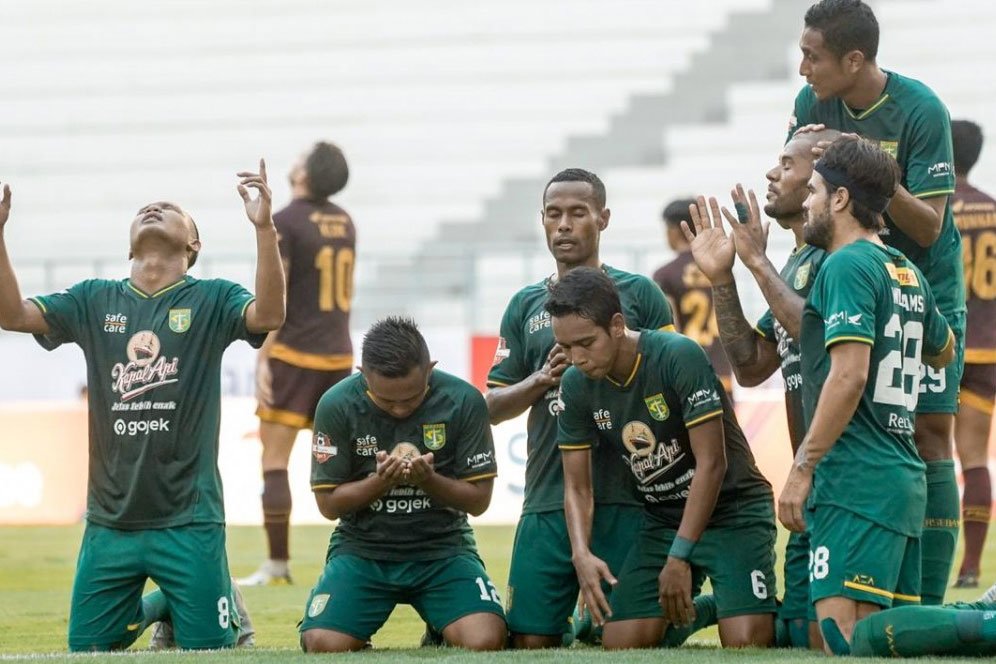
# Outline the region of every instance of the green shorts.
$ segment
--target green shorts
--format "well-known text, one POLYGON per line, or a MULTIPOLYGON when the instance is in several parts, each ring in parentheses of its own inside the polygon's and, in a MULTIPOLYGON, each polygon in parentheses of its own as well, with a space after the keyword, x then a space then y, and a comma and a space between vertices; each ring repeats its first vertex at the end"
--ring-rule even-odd
POLYGON ((389 561, 365 559, 351 554, 332 555, 309 596, 300 630, 321 629, 333 630, 366 642, 384 624, 397 604, 410 604, 431 627, 440 632, 448 625, 465 616, 477 613, 492 613, 504 617, 501 600, 481 561, 475 553, 465 552, 444 559, 425 561, 389 561))
MULTIPOLYGON (((520 518, 514 539, 507 596, 508 625, 513 634, 558 635, 569 630, 572 613, 578 599, 579 587, 572 561, 572 553, 564 511, 523 514, 520 518)), ((606 562, 612 572, 618 575, 644 520, 644 509, 640 506, 618 505, 596 505, 593 518, 591 549, 594 554, 606 562)))
POLYGON ((958 410, 958 395, 964 369, 966 312, 946 315, 948 323, 955 335, 955 358, 943 369, 939 370, 931 368, 926 365, 921 365, 921 378, 916 412, 925 414, 944 413, 956 414, 958 410))
POLYGON ((165 529, 123 530, 88 523, 83 536, 72 593, 68 640, 70 651, 106 650, 125 648, 136 640, 144 618, 141 599, 146 580, 150 578, 159 585, 167 601, 178 647, 189 649, 221 648, 234 645, 239 628, 225 548, 225 530, 222 524, 195 524, 165 529))
POLYGON ((807 532, 791 532, 785 550, 783 570, 784 590, 781 606, 779 608, 779 618, 786 621, 811 619, 815 620, 809 593, 809 569, 810 549, 809 536, 807 532))
POLYGON ((903 604, 916 604, 920 602, 921 575, 921 555, 919 538, 906 536, 883 527, 853 512, 831 505, 819 505, 809 512, 812 555, 810 561, 810 592, 813 603, 822 599, 836 596, 879 605, 886 608, 903 604))
MULTIPOLYGON (((697 593, 703 577, 711 579, 719 619, 750 614, 776 613, 775 591, 776 587, 774 544, 776 537, 773 502, 771 496, 744 502, 739 514, 726 525, 706 529, 696 544, 689 560, 693 576, 693 597, 697 593)), ((648 514, 633 549, 625 562, 610 600, 614 621, 663 617, 659 603, 658 580, 677 530, 648 514)))

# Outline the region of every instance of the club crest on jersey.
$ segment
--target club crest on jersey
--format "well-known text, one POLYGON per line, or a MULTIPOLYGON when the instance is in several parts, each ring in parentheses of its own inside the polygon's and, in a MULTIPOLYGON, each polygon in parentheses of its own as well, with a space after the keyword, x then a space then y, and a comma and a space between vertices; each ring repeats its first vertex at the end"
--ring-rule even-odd
POLYGON ((438 423, 436 424, 423 424, 423 441, 426 447, 433 451, 441 449, 446 444, 446 432, 444 423, 438 423))
POLYGON ((309 617, 314 618, 321 614, 325 609, 330 598, 330 594, 318 594, 313 597, 308 609, 308 613, 309 617))
POLYGON ((665 421, 669 416, 670 412, 662 393, 657 393, 644 399, 646 405, 651 416, 658 421, 665 421))
POLYGON ((807 285, 811 272, 812 263, 807 263, 800 267, 799 267, 795 274, 793 286, 795 290, 801 290, 807 285))
POLYGON ((898 158, 899 141, 890 141, 880 140, 879 145, 880 149, 896 159, 898 158))
POLYGON ((324 463, 338 454, 338 450, 337 446, 333 444, 329 436, 321 432, 314 433, 312 449, 315 460, 319 463, 324 463))
POLYGON ((170 309, 168 317, 169 328, 174 332, 179 334, 185 332, 189 329, 191 322, 191 309, 186 308, 182 309, 170 309))

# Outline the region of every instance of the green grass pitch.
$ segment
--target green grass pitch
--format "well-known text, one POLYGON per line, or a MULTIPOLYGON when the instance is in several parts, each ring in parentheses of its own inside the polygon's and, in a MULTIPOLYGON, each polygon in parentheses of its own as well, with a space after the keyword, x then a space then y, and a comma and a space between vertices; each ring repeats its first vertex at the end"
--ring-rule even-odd
MULTIPOLYGON (((295 625, 302 615, 308 590, 319 574, 330 528, 317 526, 292 528, 291 540, 295 586, 247 588, 243 592, 257 629, 257 649, 206 653, 152 653, 144 651, 149 637, 145 634, 127 653, 72 656, 66 654, 66 630, 71 583, 82 527, 0 527, 0 661, 113 661, 169 662, 188 661, 207 664, 218 662, 301 662, 295 625)), ((681 650, 608 653, 585 647, 540 652, 509 652, 490 654, 472 654, 453 649, 415 649, 424 626, 410 607, 399 607, 374 640, 374 650, 345 656, 350 661, 377 664, 436 661, 454 664, 461 662, 524 662, 559 663, 606 662, 714 664, 769 661, 789 662, 822 660, 822 655, 788 651, 749 651, 727 652, 719 650, 715 629, 700 632, 681 650)), ((481 553, 499 589, 506 585, 513 527, 482 527, 475 529, 481 553)), ((228 549, 231 568, 236 577, 254 570, 264 551, 262 528, 234 527, 228 531, 228 549)), ((990 583, 996 573, 996 547, 989 545, 983 559, 984 578, 990 583)), ((980 592, 950 590, 949 600, 974 599, 980 592)), ((921 661, 956 662, 960 659, 917 660, 921 661)))

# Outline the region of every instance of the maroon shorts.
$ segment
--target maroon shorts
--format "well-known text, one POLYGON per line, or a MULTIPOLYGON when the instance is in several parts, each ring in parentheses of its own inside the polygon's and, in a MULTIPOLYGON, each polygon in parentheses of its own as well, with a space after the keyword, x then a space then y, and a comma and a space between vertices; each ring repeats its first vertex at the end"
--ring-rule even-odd
POLYGON ((270 357, 269 361, 272 403, 267 406, 259 405, 256 412, 260 420, 284 425, 300 429, 311 428, 318 403, 325 392, 341 380, 350 375, 351 370, 325 371, 301 368, 270 357))
POLYGON ((994 409, 994 400, 996 400, 996 364, 972 364, 966 363, 960 385, 961 389, 959 397, 961 404, 970 406, 985 413, 992 414, 994 409))

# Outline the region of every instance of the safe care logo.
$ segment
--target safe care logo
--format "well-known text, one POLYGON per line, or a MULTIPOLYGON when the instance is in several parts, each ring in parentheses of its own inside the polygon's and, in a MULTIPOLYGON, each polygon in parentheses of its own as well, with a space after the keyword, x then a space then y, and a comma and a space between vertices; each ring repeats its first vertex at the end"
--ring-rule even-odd
POLYGON ((126 401, 161 386, 178 382, 178 358, 174 357, 170 360, 160 356, 161 343, 155 332, 144 330, 133 335, 129 340, 126 347, 128 363, 115 363, 111 372, 112 382, 112 390, 120 395, 120 401, 126 401))

